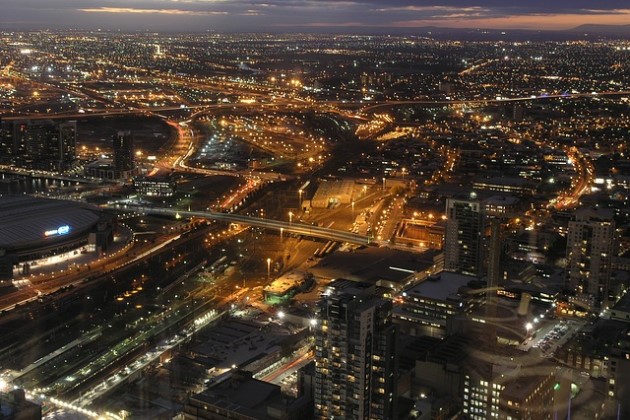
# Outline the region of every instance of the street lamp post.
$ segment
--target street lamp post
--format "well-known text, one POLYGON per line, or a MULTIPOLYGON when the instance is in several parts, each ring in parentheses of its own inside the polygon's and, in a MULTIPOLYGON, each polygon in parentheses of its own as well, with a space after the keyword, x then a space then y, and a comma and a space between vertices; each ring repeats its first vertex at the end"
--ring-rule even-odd
POLYGON ((288 214, 289 218, 289 224, 293 223, 292 222, 293 214, 294 216, 293 212, 289 212, 288 214))
POLYGON ((283 232, 284 228, 281 227, 280 230, 280 237, 282 243, 283 240, 283 232))
POLYGON ((302 198, 303 190, 301 189, 298 190, 299 200, 299 208, 302 209, 302 198))
POLYGON ((267 277, 270 278, 270 276, 271 258, 267 258, 266 260, 267 264, 267 277))
POLYGON ((384 176, 382 179, 383 184, 382 187, 383 193, 384 193, 386 186, 386 179, 384 176))
POLYGON ((355 202, 353 199, 351 203, 352 212, 352 216, 354 216, 355 202))

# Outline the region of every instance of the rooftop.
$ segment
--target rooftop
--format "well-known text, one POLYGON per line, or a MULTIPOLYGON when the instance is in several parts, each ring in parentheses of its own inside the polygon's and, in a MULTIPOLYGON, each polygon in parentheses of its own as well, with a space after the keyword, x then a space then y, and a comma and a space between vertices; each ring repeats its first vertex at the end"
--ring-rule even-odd
POLYGON ((237 413, 248 418, 265 419, 272 419, 273 417, 268 414, 268 406, 278 407, 291 405, 283 399, 279 386, 252 378, 248 372, 235 372, 226 379, 212 386, 205 391, 194 396, 193 399, 215 407, 219 407, 234 413, 237 413))
POLYGON ((0 247, 9 249, 37 245, 53 242, 60 237, 84 231, 98 221, 99 217, 97 213, 76 202, 22 196, 18 197, 0 197, 0 247))
POLYGON ((328 255, 310 269, 315 276, 327 278, 345 278, 350 280, 368 282, 374 284, 379 281, 388 281, 394 283, 401 283, 414 272, 424 271, 432 265, 435 253, 430 251, 420 254, 385 248, 368 247, 350 252, 338 252, 328 255))
POLYGON ((305 278, 305 274, 301 272, 297 272, 293 272, 287 273, 279 277, 273 281, 264 288, 264 292, 272 294, 281 295, 285 294, 292 289, 301 285, 305 278))
POLYGON ((420 296, 444 301, 451 297, 456 296, 461 288, 467 287, 468 283, 477 279, 477 277, 450 272, 444 271, 429 277, 424 281, 406 290, 405 293, 410 296, 420 296))

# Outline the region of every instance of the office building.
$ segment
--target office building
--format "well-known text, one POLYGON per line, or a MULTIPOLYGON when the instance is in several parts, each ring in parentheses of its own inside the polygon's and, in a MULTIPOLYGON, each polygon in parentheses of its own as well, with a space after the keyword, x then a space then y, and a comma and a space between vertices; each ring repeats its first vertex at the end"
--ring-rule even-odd
POLYGON ((524 374, 518 366, 511 366, 492 363, 473 358, 466 363, 463 392, 463 408, 464 418, 475 420, 499 419, 526 420, 551 420, 555 409, 554 396, 556 380, 555 366, 543 364, 536 366, 535 373, 524 374))
POLYGON ((610 293, 611 263, 614 252, 615 223, 613 219, 612 211, 606 210, 581 209, 577 211, 568 226, 567 253, 566 287, 578 297, 583 296, 585 302, 594 302, 595 306, 607 307, 610 293))
POLYGON ((415 336, 427 335, 434 337, 445 337, 447 328, 447 324, 452 317, 469 312, 478 300, 474 294, 466 293, 470 290, 468 284, 479 279, 475 277, 443 271, 429 277, 424 281, 405 290, 399 298, 401 302, 393 308, 393 318, 400 327, 401 332, 415 336))
POLYGON ((86 176, 103 179, 112 180, 118 179, 117 172, 111 159, 99 159, 85 165, 84 171, 86 176))
POLYGON ((482 190, 493 191, 512 194, 520 196, 524 196, 533 195, 535 192, 535 188, 531 181, 524 178, 516 177, 497 177, 473 182, 473 190, 482 190))
POLYGON ((113 161, 115 177, 118 178, 126 178, 132 175, 135 168, 133 136, 130 131, 119 131, 113 138, 113 161))
POLYGON ((520 419, 537 420, 546 420, 551 419, 554 411, 554 395, 557 390, 556 377, 552 367, 543 368, 539 367, 541 373, 530 376, 522 376, 517 373, 514 377, 510 378, 503 384, 496 384, 503 388, 500 395, 499 414, 499 418, 516 420, 520 419))
POLYGON ((157 176, 155 177, 139 177, 133 180, 134 189, 139 195, 151 197, 170 197, 175 195, 177 183, 173 176, 157 176))
POLYGON ((244 371, 235 371, 211 384, 208 389, 198 394, 191 396, 183 411, 183 418, 189 420, 247 419, 252 420, 302 420, 310 418, 309 404, 311 399, 305 396, 296 399, 284 396, 281 392, 280 386, 269 383, 252 378, 252 373, 244 371))
POLYGON ((369 284, 336 279, 329 285, 318 304, 318 324, 316 334, 316 370, 314 386, 315 419, 372 419, 386 420, 395 418, 395 407, 396 329, 392 322, 391 316, 392 302, 377 297, 374 286, 369 284))
POLYGON ((475 276, 482 276, 482 243, 484 224, 484 214, 479 201, 471 200, 448 199, 446 210, 447 217, 444 248, 444 268, 448 271, 452 271, 475 276))

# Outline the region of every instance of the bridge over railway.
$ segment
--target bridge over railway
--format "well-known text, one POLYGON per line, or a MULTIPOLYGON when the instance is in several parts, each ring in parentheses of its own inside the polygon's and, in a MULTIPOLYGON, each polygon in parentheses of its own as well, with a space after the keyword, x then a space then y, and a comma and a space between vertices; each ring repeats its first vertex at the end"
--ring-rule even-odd
POLYGON ((147 214, 156 214, 189 217, 195 217, 259 227, 280 231, 282 229, 285 233, 290 233, 338 242, 346 242, 359 245, 369 245, 371 241, 369 237, 348 232, 296 222, 288 222, 236 214, 208 211, 187 211, 168 208, 127 205, 117 205, 114 207, 131 210, 147 214))

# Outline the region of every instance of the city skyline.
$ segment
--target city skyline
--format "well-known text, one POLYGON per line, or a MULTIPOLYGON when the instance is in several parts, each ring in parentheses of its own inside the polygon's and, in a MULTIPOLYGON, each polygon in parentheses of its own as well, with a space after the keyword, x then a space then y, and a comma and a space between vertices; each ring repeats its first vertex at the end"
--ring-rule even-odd
MULTIPOLYGON (((0 31, 0 411, 11 418, 254 420, 550 419, 630 419, 630 45, 630 26, 585 26, 569 32, 418 28, 419 19, 469 24, 557 20, 557 28, 574 18, 611 22, 627 15, 618 2, 577 2, 572 10, 535 1, 518 8, 501 6, 506 1, 448 1, 438 6, 428 1, 248 1, 107 1, 68 0, 48 18, 49 29, 0 31), (224 31, 200 29, 195 23, 223 25, 224 31), (177 30, 146 29, 161 23, 177 30), (356 22, 340 31, 334 22, 356 22), (394 28, 403 19, 415 23, 394 28)), ((41 25, 42 0, 24 0, 19 6, 33 24, 41 25)))
POLYGON ((3 5, 3 15, 0 19, 0 29, 10 30, 55 29, 150 30, 178 32, 213 31, 238 32, 260 31, 279 32, 331 32, 338 31, 383 33, 389 30, 410 31, 427 27, 522 30, 568 30, 586 24, 609 25, 626 25, 630 18, 630 9, 626 3, 618 0, 596 1, 583 0, 570 2, 564 1, 553 3, 538 0, 516 5, 494 0, 477 0, 473 1, 453 0, 446 1, 424 0, 420 1, 404 0, 389 1, 375 0, 342 1, 282 0, 265 1, 207 0, 172 1, 156 0, 136 0, 129 2, 114 0, 89 1, 85 0, 30 0, 3 5))

